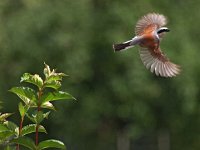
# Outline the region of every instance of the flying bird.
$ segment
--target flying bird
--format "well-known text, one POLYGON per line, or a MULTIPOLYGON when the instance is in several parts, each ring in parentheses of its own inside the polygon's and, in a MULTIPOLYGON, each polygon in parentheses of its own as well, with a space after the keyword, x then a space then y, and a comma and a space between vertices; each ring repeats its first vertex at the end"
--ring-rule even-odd
POLYGON ((139 51, 140 57, 143 63, 146 67, 148 69, 153 73, 154 73, 158 76, 165 77, 173 77, 179 74, 180 72, 180 66, 175 64, 171 62, 167 56, 162 52, 160 46, 160 42, 163 37, 165 33, 170 31, 165 25, 167 24, 167 20, 165 16, 161 14, 153 13, 149 13, 141 18, 137 23, 135 29, 135 38, 134 36, 131 40, 118 44, 113 44, 113 48, 115 52, 128 49, 136 45, 139 45, 140 47, 139 51))

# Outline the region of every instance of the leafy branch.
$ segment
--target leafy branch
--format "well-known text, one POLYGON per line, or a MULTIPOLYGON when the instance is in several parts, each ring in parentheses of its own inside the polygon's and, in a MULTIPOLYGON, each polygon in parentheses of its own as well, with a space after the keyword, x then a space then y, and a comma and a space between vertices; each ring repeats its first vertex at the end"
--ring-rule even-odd
POLYGON ((48 148, 53 148, 66 149, 66 148, 63 142, 57 140, 51 139, 39 142, 39 132, 48 133, 43 125, 42 127, 42 122, 47 119, 52 110, 56 110, 52 102, 54 101, 76 99, 67 92, 59 90, 61 86, 62 78, 68 75, 61 73, 57 73, 55 69, 51 70, 49 66, 46 63, 43 71, 44 75, 44 79, 37 74, 24 73, 21 79, 21 83, 25 82, 31 84, 35 86, 35 88, 21 86, 19 87, 14 87, 8 90, 18 96, 21 101, 19 102, 18 107, 19 113, 21 117, 19 127, 12 122, 5 120, 11 115, 10 113, 0 114, 0 144, 4 145, 5 149, 13 148, 13 143, 17 144, 16 145, 16 150, 20 150, 20 145, 32 150, 40 150, 48 148), (31 133, 35 133, 35 141, 26 136, 31 133), (28 119, 33 123, 28 125, 23 125, 25 119, 28 119))

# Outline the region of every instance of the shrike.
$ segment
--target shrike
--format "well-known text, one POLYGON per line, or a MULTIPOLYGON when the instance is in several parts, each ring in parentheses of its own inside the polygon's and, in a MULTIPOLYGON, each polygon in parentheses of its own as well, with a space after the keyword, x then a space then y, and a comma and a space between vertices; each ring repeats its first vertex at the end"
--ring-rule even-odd
POLYGON ((160 45, 161 38, 162 38, 165 33, 170 31, 167 27, 163 27, 166 25, 167 21, 166 17, 163 15, 155 13, 149 13, 141 18, 137 23, 135 29, 135 34, 137 35, 130 40, 123 43, 113 45, 115 52, 128 49, 136 45, 140 45, 140 49, 139 51, 140 57, 143 63, 146 67, 148 69, 153 73, 154 72, 157 76, 168 77, 172 77, 178 75, 180 72, 180 66, 177 65, 171 62, 165 55, 161 50, 160 45))

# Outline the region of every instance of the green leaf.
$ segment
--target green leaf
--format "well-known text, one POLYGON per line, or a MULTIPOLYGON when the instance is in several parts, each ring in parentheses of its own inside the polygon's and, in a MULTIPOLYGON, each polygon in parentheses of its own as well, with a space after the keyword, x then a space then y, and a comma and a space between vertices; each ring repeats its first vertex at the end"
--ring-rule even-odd
POLYGON ((41 99, 42 104, 46 102, 60 100, 61 100, 75 99, 73 96, 66 92, 61 91, 57 91, 52 93, 50 92, 42 96, 41 99))
POLYGON ((19 82, 27 82, 35 85, 39 88, 42 88, 43 84, 43 80, 42 79, 38 74, 32 75, 28 73, 24 73, 22 77, 21 76, 21 81, 19 82))
POLYGON ((51 74, 48 78, 47 77, 45 82, 59 81, 61 81, 63 77, 68 76, 66 74, 62 73, 55 73, 51 74))
POLYGON ((36 148, 36 147, 32 139, 25 137, 20 137, 16 139, 13 139, 11 142, 22 145, 32 150, 35 150, 36 148))
POLYGON ((18 106, 19 107, 19 111, 22 118, 28 110, 29 108, 29 106, 28 105, 22 106, 24 105, 20 102, 18 106))
POLYGON ((50 111, 49 111, 43 114, 44 119, 45 117, 47 120, 50 113, 50 111))
POLYGON ((5 123, 4 121, 4 125, 6 125, 8 129, 13 130, 11 131, 16 131, 16 130, 18 127, 16 124, 10 121, 6 121, 5 123))
POLYGON ((5 125, 1 124, 0 125, 0 132, 8 131, 9 130, 5 125))
POLYGON ((45 78, 46 76, 46 81, 44 82, 50 82, 60 80, 61 82, 62 78, 62 77, 67 76, 66 74, 62 73, 56 73, 54 68, 51 72, 49 65, 48 67, 48 65, 44 63, 45 65, 44 72, 45 78))
MULTIPOLYGON (((27 125, 22 128, 21 136, 22 134, 22 136, 32 133, 36 131, 36 126, 38 125, 34 124, 29 124, 31 125, 27 125)), ((41 132, 47 133, 45 129, 42 125, 39 125, 38 131, 41 132)))
POLYGON ((6 124, 0 124, 0 141, 7 138, 8 137, 9 137, 15 134, 15 132, 9 129, 6 124))
POLYGON ((54 69, 51 71, 49 66, 46 64, 45 65, 44 72, 46 79, 44 82, 44 87, 47 87, 52 88, 57 90, 57 89, 61 87, 61 82, 60 82, 64 76, 68 76, 66 74, 62 73, 56 73, 55 69, 54 69))
POLYGON ((50 113, 51 112, 44 113, 41 111, 37 112, 36 114, 32 114, 32 117, 27 114, 26 115, 31 121, 37 124, 39 124, 45 119, 43 118, 48 118, 48 116, 50 113))
POLYGON ((9 91, 17 95, 26 105, 30 105, 32 101, 34 104, 36 101, 36 92, 32 89, 28 87, 14 87, 9 90, 9 91))
POLYGON ((12 133, 16 135, 17 137, 19 134, 19 127, 14 123, 10 121, 6 121, 5 123, 4 121, 4 125, 6 125, 9 130, 13 132, 12 133))
POLYGON ((52 103, 48 102, 46 102, 42 104, 41 107, 41 108, 45 108, 53 110, 55 110, 55 108, 52 103))
POLYGON ((2 122, 6 120, 6 118, 7 118, 13 114, 14 113, 3 113, 5 114, 0 114, 0 122, 2 122))
POLYGON ((60 88, 61 87, 61 83, 58 81, 53 81, 49 82, 45 82, 44 87, 47 87, 52 88, 56 90, 60 88))
POLYGON ((42 111, 38 111, 40 112, 37 112, 35 119, 36 119, 36 123, 39 124, 43 121, 44 117, 44 115, 42 111))
POLYGON ((18 106, 18 107, 21 117, 25 115, 25 110, 23 104, 20 102, 18 106))
POLYGON ((45 67, 43 72, 44 72, 45 77, 48 78, 50 75, 51 71, 49 66, 45 63, 44 62, 45 67))
POLYGON ((66 148, 63 142, 57 140, 51 139, 50 140, 46 140, 39 143, 38 148, 40 150, 48 148, 53 148, 66 149, 66 148))
POLYGON ((3 140, 15 135, 16 134, 12 131, 8 130, 6 131, 0 132, 0 140, 3 140))
POLYGON ((26 114, 27 118, 28 118, 34 123, 36 123, 36 120, 34 115, 33 117, 28 114, 27 112, 26 114))

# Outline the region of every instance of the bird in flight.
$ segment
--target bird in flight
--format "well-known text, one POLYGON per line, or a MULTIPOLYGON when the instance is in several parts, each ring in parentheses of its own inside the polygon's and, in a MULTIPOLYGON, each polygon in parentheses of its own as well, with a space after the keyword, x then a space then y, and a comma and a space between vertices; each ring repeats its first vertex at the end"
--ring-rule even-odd
POLYGON ((121 43, 117 44, 113 44, 113 48, 115 52, 128 49, 136 45, 140 46, 139 54, 142 61, 146 68, 150 70, 151 72, 156 74, 157 76, 166 77, 173 77, 179 74, 180 72, 180 66, 175 64, 171 62, 167 56, 161 51, 160 44, 161 39, 164 35, 165 33, 170 31, 165 25, 167 24, 167 20, 165 16, 160 14, 154 13, 149 13, 141 18, 137 23, 135 29, 135 33, 136 35, 131 40, 121 43))

